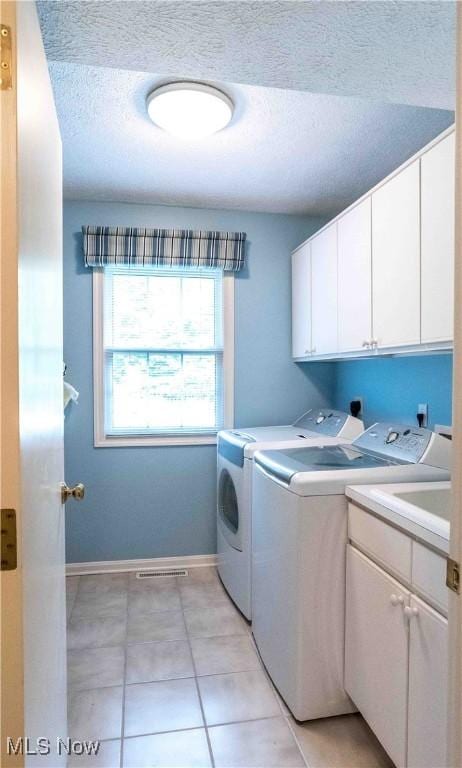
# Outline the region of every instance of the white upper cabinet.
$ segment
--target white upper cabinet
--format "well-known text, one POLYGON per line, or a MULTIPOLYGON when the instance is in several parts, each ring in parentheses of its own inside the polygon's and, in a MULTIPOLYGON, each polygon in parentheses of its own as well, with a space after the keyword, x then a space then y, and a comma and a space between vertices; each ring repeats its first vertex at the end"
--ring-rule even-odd
POLYGON ((371 200, 370 196, 338 220, 338 348, 340 352, 351 352, 369 348, 372 340, 372 307, 371 254, 371 200))
POLYGON ((311 246, 308 241, 292 254, 292 353, 294 358, 306 357, 311 354, 311 246))
POLYGON ((372 194, 372 288, 373 334, 379 348, 420 344, 420 161, 416 160, 372 194))
POLYGON ((321 357, 355 357, 375 353, 418 351, 424 349, 448 349, 452 347, 454 314, 455 140, 453 131, 419 152, 418 156, 385 180, 294 252, 292 293, 293 353, 294 358, 321 357))
POLYGON ((338 348, 337 331, 337 224, 334 223, 311 240, 312 280, 312 351, 314 355, 335 354, 338 348))
POLYGON ((453 339, 454 303, 454 251, 455 177, 455 134, 451 134, 428 151, 421 159, 421 262, 422 342, 428 343, 453 339))

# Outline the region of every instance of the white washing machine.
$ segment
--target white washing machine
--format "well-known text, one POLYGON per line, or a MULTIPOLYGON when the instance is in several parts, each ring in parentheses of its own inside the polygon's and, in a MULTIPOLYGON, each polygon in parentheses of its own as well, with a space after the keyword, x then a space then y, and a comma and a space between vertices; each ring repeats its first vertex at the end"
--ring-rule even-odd
POLYGON ((343 688, 345 586, 345 567, 347 536, 347 501, 344 493, 347 485, 446 480, 450 478, 451 441, 426 429, 379 423, 368 429, 350 445, 300 448, 286 450, 257 452, 254 461, 253 496, 252 630, 263 661, 276 687, 296 719, 305 720, 352 712, 355 708, 343 688))
POLYGON ((217 536, 218 570, 223 584, 236 605, 247 618, 251 619, 251 498, 253 455, 261 449, 292 447, 304 444, 334 444, 351 441, 364 430, 362 421, 345 413, 329 409, 311 409, 292 425, 250 428, 239 430, 227 430, 219 432, 217 448, 217 536))

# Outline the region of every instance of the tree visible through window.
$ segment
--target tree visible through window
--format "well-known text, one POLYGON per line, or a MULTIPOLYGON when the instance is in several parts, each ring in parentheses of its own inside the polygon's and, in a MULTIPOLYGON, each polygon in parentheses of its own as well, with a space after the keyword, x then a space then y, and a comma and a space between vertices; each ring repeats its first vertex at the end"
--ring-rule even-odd
POLYGON ((115 268, 104 270, 104 333, 105 435, 137 435, 211 434, 219 430, 223 423, 223 343, 222 272, 218 270, 184 269, 180 270, 149 268, 115 268))

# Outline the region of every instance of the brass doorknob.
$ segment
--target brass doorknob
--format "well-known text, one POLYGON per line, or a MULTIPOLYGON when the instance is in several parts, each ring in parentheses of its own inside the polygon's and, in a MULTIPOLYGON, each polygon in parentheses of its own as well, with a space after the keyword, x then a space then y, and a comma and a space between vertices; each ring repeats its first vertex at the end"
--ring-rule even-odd
POLYGON ((61 488, 61 498, 63 505, 69 498, 73 498, 77 500, 82 500, 85 495, 85 486, 81 483, 76 484, 74 487, 68 487, 66 483, 62 483, 61 488))

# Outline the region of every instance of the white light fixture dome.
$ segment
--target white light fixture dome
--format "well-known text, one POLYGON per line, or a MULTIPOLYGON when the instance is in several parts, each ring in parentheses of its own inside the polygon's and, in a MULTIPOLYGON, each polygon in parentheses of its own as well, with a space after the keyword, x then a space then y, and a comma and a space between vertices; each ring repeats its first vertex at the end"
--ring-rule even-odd
POLYGON ((233 103, 227 95, 215 87, 200 83, 184 81, 172 83, 158 87, 148 95, 146 102, 148 114, 154 124, 171 134, 182 139, 199 139, 213 134, 227 126, 232 118, 233 110, 233 103))

